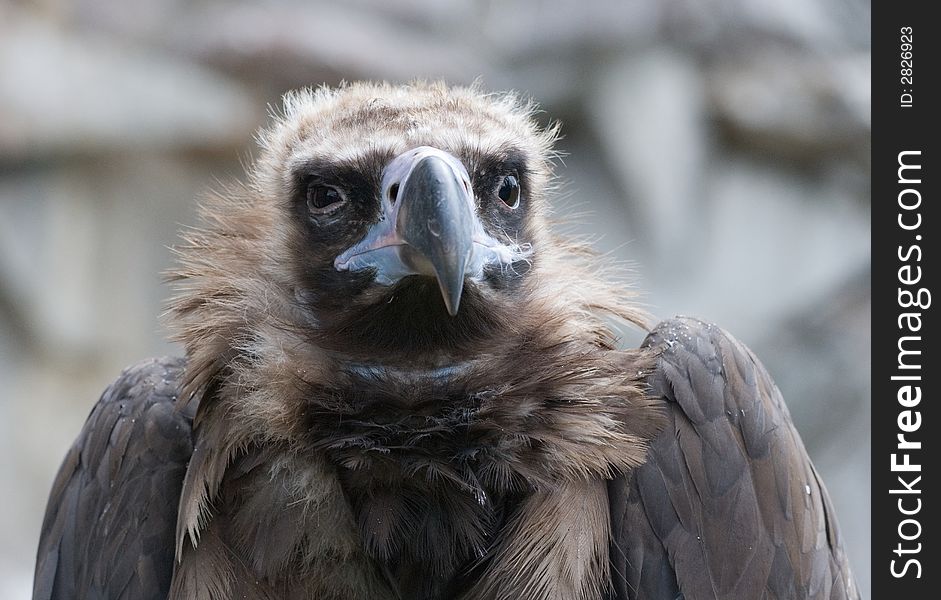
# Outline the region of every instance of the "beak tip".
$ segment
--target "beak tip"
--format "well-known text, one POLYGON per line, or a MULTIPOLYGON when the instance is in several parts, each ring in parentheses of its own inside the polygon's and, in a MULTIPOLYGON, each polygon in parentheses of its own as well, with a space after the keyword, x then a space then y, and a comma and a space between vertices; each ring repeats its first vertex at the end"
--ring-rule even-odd
POLYGON ((458 285, 453 287, 441 286, 442 297, 447 311, 451 317, 457 316, 459 309, 463 285, 458 285))

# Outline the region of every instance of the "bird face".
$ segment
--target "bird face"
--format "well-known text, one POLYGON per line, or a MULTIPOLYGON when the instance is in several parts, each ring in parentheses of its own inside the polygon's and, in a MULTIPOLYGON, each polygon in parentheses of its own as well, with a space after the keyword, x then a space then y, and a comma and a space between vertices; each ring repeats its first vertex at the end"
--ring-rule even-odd
MULTIPOLYGON (((409 276, 426 276, 435 278, 446 309, 452 317, 458 313, 465 278, 479 285, 483 284, 485 267, 499 277, 506 277, 513 266, 526 260, 531 247, 508 240, 498 240, 486 230, 479 216, 470 176, 462 162, 448 152, 429 146, 421 146, 397 156, 383 169, 379 197, 380 209, 379 220, 371 226, 363 238, 336 257, 333 265, 337 271, 371 271, 377 284, 393 286, 409 276)), ((518 170, 501 175, 497 195, 505 213, 519 211, 521 204, 518 170)), ((316 199, 324 195, 340 198, 336 191, 318 184, 307 193, 316 200, 308 207, 314 215, 324 210, 316 199)), ((338 199, 331 206, 340 207, 343 201, 338 199)), ((505 221, 519 221, 507 215, 505 221)))
POLYGON ((292 280, 300 282, 295 296, 314 319, 327 347, 368 345, 370 354, 383 345, 396 352, 435 351, 447 347, 469 349, 468 341, 485 338, 525 307, 527 281, 541 248, 543 191, 549 176, 548 148, 554 133, 539 130, 530 120, 529 109, 508 98, 492 98, 470 89, 433 87, 354 86, 337 90, 301 94, 286 101, 287 115, 264 139, 266 149, 256 181, 271 194, 284 196, 281 205, 290 238, 292 280))

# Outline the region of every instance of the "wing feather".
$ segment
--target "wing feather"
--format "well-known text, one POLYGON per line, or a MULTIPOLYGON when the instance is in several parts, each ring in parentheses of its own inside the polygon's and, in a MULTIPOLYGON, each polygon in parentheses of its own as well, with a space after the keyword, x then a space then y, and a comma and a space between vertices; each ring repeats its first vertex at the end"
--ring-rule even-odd
POLYGON ((153 359, 129 368, 107 389, 93 409, 77 439, 67 455, 53 483, 42 528, 36 566, 33 600, 71 600, 75 599, 140 600, 166 599, 173 569, 174 533, 179 495, 186 466, 192 451, 191 431, 192 413, 174 410, 184 364, 180 359, 153 359))
POLYGON ((617 599, 803 599, 858 598, 826 491, 810 461, 777 387, 753 353, 721 329, 693 319, 679 318, 661 323, 648 337, 644 345, 661 355, 657 369, 647 378, 654 394, 663 398, 668 412, 668 425, 652 443, 645 465, 611 483, 613 587, 617 599))

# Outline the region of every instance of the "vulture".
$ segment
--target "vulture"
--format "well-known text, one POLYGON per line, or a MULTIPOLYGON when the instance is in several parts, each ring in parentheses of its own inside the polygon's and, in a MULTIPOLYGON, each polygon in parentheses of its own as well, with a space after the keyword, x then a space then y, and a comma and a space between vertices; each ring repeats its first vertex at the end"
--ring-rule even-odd
POLYGON ((531 100, 435 82, 361 83, 292 92, 259 138, 260 151, 243 180, 203 199, 201 225, 183 232, 167 319, 186 356, 148 360, 127 368, 97 402, 55 478, 41 528, 33 600, 434 600, 545 600, 852 599, 858 596, 830 500, 773 381, 749 349, 716 325, 682 316, 655 325, 588 247, 559 234, 549 215, 557 125, 539 126, 531 100), (621 326, 633 324, 648 332, 640 348, 624 348, 621 326))

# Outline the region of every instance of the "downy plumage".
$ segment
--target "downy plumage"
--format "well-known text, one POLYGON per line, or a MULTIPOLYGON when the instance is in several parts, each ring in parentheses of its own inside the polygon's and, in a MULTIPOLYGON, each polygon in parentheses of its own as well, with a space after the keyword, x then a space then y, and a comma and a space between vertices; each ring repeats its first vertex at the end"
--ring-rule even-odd
POLYGON ((244 182, 204 200, 202 225, 184 233, 168 322, 187 353, 184 361, 151 361, 128 370, 98 404, 54 486, 39 552, 35 598, 301 599, 736 598, 854 597, 854 588, 826 498, 773 384, 747 350, 716 328, 688 320, 661 324, 641 349, 619 349, 614 322, 648 325, 625 286, 611 283, 595 254, 547 227, 555 126, 540 129, 533 120, 533 106, 516 97, 436 84, 358 84, 292 93, 260 139, 261 153, 244 182), (110 540, 93 533, 105 518, 123 534, 110 540), (164 505, 166 496, 180 501, 171 513, 164 505), (131 493, 142 485, 163 495, 131 493))

